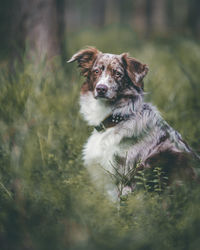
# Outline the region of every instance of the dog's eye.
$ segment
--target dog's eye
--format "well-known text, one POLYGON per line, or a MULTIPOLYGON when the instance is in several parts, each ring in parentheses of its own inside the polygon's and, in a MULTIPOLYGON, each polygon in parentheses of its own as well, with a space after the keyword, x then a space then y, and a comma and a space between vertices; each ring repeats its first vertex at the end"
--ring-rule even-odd
POLYGON ((93 72, 96 74, 100 73, 99 72, 99 70, 97 69, 93 72))
POLYGON ((122 74, 118 71, 116 71, 115 74, 116 77, 121 77, 122 74))

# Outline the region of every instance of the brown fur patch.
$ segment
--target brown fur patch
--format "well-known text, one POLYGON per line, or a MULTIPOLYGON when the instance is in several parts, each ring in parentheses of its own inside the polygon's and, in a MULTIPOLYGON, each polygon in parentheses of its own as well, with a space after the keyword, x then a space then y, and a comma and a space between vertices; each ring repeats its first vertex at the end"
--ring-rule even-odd
POLYGON ((87 47, 89 48, 80 51, 73 55, 71 59, 67 62, 73 62, 77 60, 78 62, 78 67, 82 68, 81 69, 81 72, 83 76, 87 77, 90 69, 91 69, 97 57, 100 52, 95 48, 91 47, 87 47))
POLYGON ((90 85, 88 81, 87 81, 85 82, 84 82, 81 88, 81 93, 84 94, 88 92, 88 91, 92 91, 92 87, 90 85))
POLYGON ((148 72, 148 66, 145 64, 143 64, 134 58, 130 57, 129 57, 127 53, 126 53, 122 55, 122 60, 126 69, 128 75, 131 80, 135 86, 136 86, 143 89, 144 88, 143 79, 148 72))
POLYGON ((154 168, 154 167, 158 166, 162 168, 162 169, 169 177, 170 184, 171 183, 175 180, 187 180, 196 179, 196 175, 193 168, 191 163, 192 161, 192 155, 188 153, 184 152, 176 152, 172 150, 164 150, 166 151, 157 152, 146 160, 145 164, 154 168))

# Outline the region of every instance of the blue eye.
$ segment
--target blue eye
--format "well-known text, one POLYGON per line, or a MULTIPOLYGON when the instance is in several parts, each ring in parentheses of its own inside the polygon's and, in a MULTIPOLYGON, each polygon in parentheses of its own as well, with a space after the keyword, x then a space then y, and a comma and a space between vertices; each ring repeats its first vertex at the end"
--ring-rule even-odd
POLYGON ((97 68, 94 72, 96 73, 94 74, 98 74, 99 72, 99 70, 97 68))

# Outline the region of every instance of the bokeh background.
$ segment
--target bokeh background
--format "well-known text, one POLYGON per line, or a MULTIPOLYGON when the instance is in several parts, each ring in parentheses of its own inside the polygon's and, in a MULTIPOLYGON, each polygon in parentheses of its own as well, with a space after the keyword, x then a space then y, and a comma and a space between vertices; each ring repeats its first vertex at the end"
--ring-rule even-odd
MULTIPOLYGON (((118 249, 199 249, 200 241, 200 210, 199 185, 189 187, 184 185, 165 190, 155 190, 149 193, 144 172, 140 174, 139 179, 141 188, 125 199, 119 208, 108 200, 103 191, 97 190, 91 181, 82 163, 81 150, 91 131, 80 116, 78 103, 80 86, 83 79, 74 65, 65 63, 73 53, 87 45, 94 46, 103 52, 116 53, 128 52, 141 61, 149 65, 150 71, 145 80, 146 100, 155 104, 169 124, 179 131, 183 138, 199 153, 200 122, 199 118, 200 102, 199 98, 200 90, 200 40, 200 1, 196 0, 34 0, 1 0, 0 5, 0 250, 40 250, 85 249, 89 250, 118 249)), ((159 176, 155 176, 154 182, 159 184, 159 176)))

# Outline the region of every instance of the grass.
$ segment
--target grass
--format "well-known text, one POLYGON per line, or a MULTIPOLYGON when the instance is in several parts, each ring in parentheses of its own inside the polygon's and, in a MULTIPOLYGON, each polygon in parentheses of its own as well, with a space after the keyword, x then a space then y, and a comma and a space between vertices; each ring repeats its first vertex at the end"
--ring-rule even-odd
MULTIPOLYGON (((30 249, 45 250, 78 249, 155 249, 198 249, 200 242, 199 234, 200 228, 200 212, 199 187, 195 185, 191 187, 185 186, 175 187, 162 194, 156 191, 149 193, 142 188, 130 196, 123 202, 120 211, 92 184, 81 160, 81 149, 91 130, 80 117, 78 101, 80 85, 83 80, 75 69, 75 65, 67 65, 67 74, 56 60, 53 69, 47 68, 45 61, 38 66, 29 60, 25 60, 23 70, 16 63, 16 74, 10 75, 5 65, 1 68, 0 81, 1 88, 0 97, 0 205, 0 246, 2 250, 7 249, 15 250, 30 249)), ((148 93, 146 98, 156 104, 167 121, 180 132, 195 149, 199 150, 200 123, 199 118, 199 72, 200 60, 199 45, 194 41, 186 39, 175 39, 171 41, 146 41, 137 37, 128 30, 104 30, 97 33, 89 30, 78 34, 68 34, 68 49, 70 56, 77 50, 87 45, 93 45, 103 51, 118 53, 126 51, 149 65, 150 71, 145 82, 145 88, 148 93)), ((140 181, 144 180, 141 172, 140 181)))

